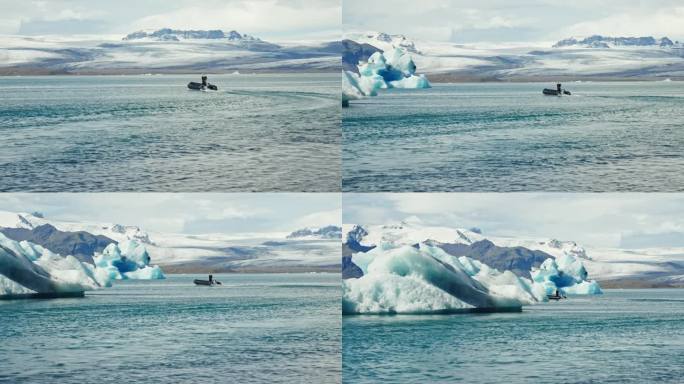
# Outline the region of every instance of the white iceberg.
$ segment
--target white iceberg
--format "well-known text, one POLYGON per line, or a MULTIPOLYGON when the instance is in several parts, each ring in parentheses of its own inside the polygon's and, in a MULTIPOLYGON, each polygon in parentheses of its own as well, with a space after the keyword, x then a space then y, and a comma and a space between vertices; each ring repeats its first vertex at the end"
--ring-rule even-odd
POLYGON ((359 252, 352 255, 352 261, 364 274, 360 277, 343 280, 343 314, 376 313, 434 313, 472 311, 503 311, 520 310, 522 306, 548 301, 548 296, 555 294, 557 290, 564 295, 601 294, 601 289, 595 281, 589 280, 586 270, 579 259, 570 255, 565 255, 556 259, 550 258, 531 271, 532 279, 521 277, 508 270, 502 272, 476 260, 463 256, 458 257, 450 255, 439 247, 424 243, 413 246, 382 241, 377 247, 367 252, 359 252))
POLYGON ((28 295, 51 296, 59 296, 72 293, 76 294, 108 286, 116 279, 164 279, 164 274, 158 266, 149 266, 150 258, 144 246, 133 240, 125 241, 119 244, 110 244, 102 253, 94 257, 95 265, 83 262, 70 255, 64 256, 58 255, 43 247, 26 241, 17 242, 0 233, 0 297, 10 297, 28 295))
POLYGON ((363 98, 364 94, 359 85, 359 79, 357 75, 351 72, 347 71, 342 71, 342 103, 346 106, 350 100, 355 100, 363 98))
POLYGON ((364 273, 362 277, 343 280, 343 314, 364 313, 420 313, 453 312, 477 310, 520 310, 523 302, 526 298, 519 297, 514 293, 503 295, 493 294, 487 286, 473 277, 456 257, 449 255, 437 247, 422 244, 419 248, 408 246, 386 249, 380 246, 366 253, 355 254, 353 260, 364 273))
POLYGON ((96 275, 94 266, 81 262, 73 256, 62 257, 40 246, 24 241, 18 242, 10 239, 0 233, 0 296, 7 296, 39 294, 82 293, 83 291, 95 289, 103 285, 96 275))

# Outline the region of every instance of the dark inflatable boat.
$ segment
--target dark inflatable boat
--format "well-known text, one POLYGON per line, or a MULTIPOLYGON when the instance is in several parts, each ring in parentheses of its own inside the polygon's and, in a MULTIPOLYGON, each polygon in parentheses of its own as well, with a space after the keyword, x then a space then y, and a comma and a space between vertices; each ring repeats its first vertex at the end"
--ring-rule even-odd
POLYGON ((556 89, 552 89, 546 88, 543 89, 543 94, 546 95, 560 96, 563 95, 571 95, 571 92, 563 89, 562 88, 560 83, 558 83, 556 89))
POLYGON ((207 280, 199 279, 195 279, 194 282, 195 285, 210 286, 217 285, 221 285, 221 282, 217 281, 218 280, 213 279, 213 275, 209 275, 209 279, 207 280))
POLYGON ((546 95, 552 95, 556 96, 567 95, 571 95, 571 92, 566 90, 563 90, 559 92, 558 90, 545 88, 544 90, 543 88, 543 94, 546 95))
POLYGON ((216 85, 210 84, 204 85, 201 83, 195 82, 191 82, 189 83, 188 84, 188 88, 194 90, 205 90, 207 89, 217 91, 218 87, 216 85))
POLYGON ((208 83, 208 78, 205 74, 201 78, 201 83, 196 82, 192 82, 188 83, 188 88, 194 90, 205 90, 207 89, 217 91, 218 87, 215 85, 208 83))

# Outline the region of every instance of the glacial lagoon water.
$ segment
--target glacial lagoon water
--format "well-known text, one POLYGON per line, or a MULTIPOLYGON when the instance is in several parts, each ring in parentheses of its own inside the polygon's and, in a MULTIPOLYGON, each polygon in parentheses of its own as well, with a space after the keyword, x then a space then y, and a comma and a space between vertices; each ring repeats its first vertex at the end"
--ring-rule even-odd
POLYGON ((209 81, 219 86, 218 92, 191 91, 186 88, 188 81, 198 81, 200 75, 0 77, 0 191, 137 191, 340 191, 340 74, 209 75, 209 81))
POLYGON ((684 92, 684 82, 662 82, 565 83, 564 87, 574 92, 572 97, 543 96, 541 90, 554 84, 528 83, 437 84, 432 89, 422 90, 395 89, 382 91, 379 96, 355 101, 343 111, 343 191, 365 192, 370 191, 564 191, 684 191, 684 92))
POLYGON ((134 382, 157 383, 231 383, 280 382, 337 383, 341 382, 340 351, 341 319, 339 274, 233 274, 214 276, 224 285, 213 287, 194 286, 191 280, 207 276, 173 275, 162 281, 126 281, 115 284, 112 288, 89 292, 81 299, 0 301, 0 383, 119 383, 134 382))
POLYGON ((563 301, 525 307, 522 313, 460 315, 344 316, 343 321, 343 383, 399 382, 404 383, 508 383, 681 383, 684 372, 684 289, 649 289, 645 290, 606 290, 605 295, 572 298, 563 301))

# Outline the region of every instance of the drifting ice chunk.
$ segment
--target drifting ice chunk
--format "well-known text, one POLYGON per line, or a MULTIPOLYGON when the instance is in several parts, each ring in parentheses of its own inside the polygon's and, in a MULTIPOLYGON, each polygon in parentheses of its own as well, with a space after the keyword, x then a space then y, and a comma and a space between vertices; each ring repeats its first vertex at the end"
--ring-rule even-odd
POLYGON ((147 266, 134 271, 128 272, 124 274, 126 278, 131 279, 145 280, 149 280, 164 279, 165 277, 159 266, 154 266, 147 266))
POLYGON ((110 285, 113 279, 163 279, 164 275, 158 266, 149 266, 150 257, 143 245, 133 240, 125 241, 118 245, 110 244, 101 254, 94 257, 95 265, 83 262, 70 255, 65 257, 54 253, 38 245, 24 241, 19 242, 9 239, 0 233, 0 296, 14 297, 20 295, 54 295, 58 296, 69 293, 78 293, 110 285))
POLYGON ((97 269, 101 269, 108 278, 108 280, 135 279, 165 279, 164 275, 157 266, 153 267, 149 266, 150 258, 145 246, 134 240, 123 241, 118 244, 111 243, 104 249, 102 253, 93 257, 97 269))
POLYGON ((347 71, 343 71, 342 89, 342 99, 343 105, 348 105, 349 100, 353 100, 358 99, 364 96, 376 96, 379 89, 394 88, 430 88, 429 80, 423 75, 416 75, 416 66, 409 54, 399 49, 395 49, 394 51, 387 53, 376 52, 371 55, 366 63, 358 64, 359 75, 347 71))
POLYGON ((363 276, 346 278, 343 282, 343 314, 364 313, 418 313, 451 312, 473 310, 515 310, 524 305, 545 301, 558 290, 565 294, 601 294, 598 282, 587 280, 588 274, 581 261, 571 255, 564 255, 557 259, 549 258, 537 269, 531 270, 532 280, 521 277, 508 270, 501 272, 478 261, 464 256, 456 257, 448 254, 439 247, 423 243, 413 246, 382 242, 374 249, 353 254, 351 261, 361 270, 363 276))
POLYGON ((0 233, 0 296, 8 296, 28 294, 37 294, 77 293, 97 288, 101 285, 94 276, 92 266, 81 262, 73 256, 62 257, 40 246, 25 241, 19 242, 9 239, 0 233))
POLYGON ((342 102, 347 104, 349 100, 354 100, 362 98, 364 95, 363 91, 361 90, 358 82, 359 78, 353 73, 346 71, 342 71, 342 102))
POLYGON ((546 295, 550 295, 555 294, 556 290, 566 294, 601 294, 602 292, 597 282, 592 280, 588 280, 588 274, 582 262, 577 258, 568 254, 566 254, 554 259, 549 258, 542 263, 539 268, 533 268, 531 272, 532 279, 535 285, 542 287, 546 295))
POLYGON ((403 78, 404 79, 389 82, 389 85, 393 88, 406 88, 415 89, 430 88, 430 85, 425 75, 414 75, 414 76, 403 78))
POLYGON ((506 296, 493 294, 485 285, 471 276, 457 258, 447 254, 438 247, 422 245, 418 248, 406 246, 387 249, 381 246, 366 253, 355 254, 353 261, 365 272, 363 277, 344 280, 343 313, 418 313, 445 312, 474 309, 485 310, 520 310, 522 302, 510 292, 506 296))
POLYGON ((387 53, 376 52, 369 58, 367 63, 362 64, 358 66, 359 72, 361 78, 375 78, 374 82, 380 80, 375 76, 379 76, 385 84, 382 88, 390 88, 394 87, 401 88, 430 88, 430 84, 424 75, 420 76, 416 75, 416 67, 410 55, 399 49, 395 49, 394 51, 387 53))

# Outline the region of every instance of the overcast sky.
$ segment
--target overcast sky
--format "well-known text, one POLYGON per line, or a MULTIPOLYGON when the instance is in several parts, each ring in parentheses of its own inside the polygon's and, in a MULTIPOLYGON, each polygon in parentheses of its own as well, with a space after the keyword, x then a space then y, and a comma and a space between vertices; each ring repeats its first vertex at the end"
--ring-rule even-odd
POLYGON ((0 194, 0 211, 27 212, 40 211, 48 219, 110 223, 139 226, 145 231, 195 234, 210 233, 288 232, 304 227, 318 227, 326 225, 339 225, 341 218, 339 194, 270 194, 266 193, 224 194, 179 194, 123 193, 115 194, 98 193, 94 194, 0 194))
POLYGON ((679 246, 684 248, 684 194, 561 194, 557 193, 537 194, 445 194, 345 194, 343 198, 343 223, 375 225, 398 221, 411 216, 416 216, 426 224, 462 228, 479 227, 485 235, 530 238, 556 238, 562 240, 573 240, 585 246, 635 248, 679 246))
POLYGON ((272 40, 321 39, 340 36, 341 4, 340 0, 134 0, 21 0, 0 0, 0 34, 19 34, 32 35, 55 34, 125 34, 142 29, 156 29, 164 27, 183 29, 213 29, 234 30, 272 40))
POLYGON ((684 2, 680 0, 651 0, 647 1, 631 0, 491 0, 483 1, 461 0, 426 0, 416 1, 400 0, 388 1, 345 0, 342 13, 344 30, 373 31, 404 34, 416 39, 464 43, 481 42, 541 42, 556 41, 565 37, 598 34, 618 36, 668 36, 673 39, 684 40, 684 2))

